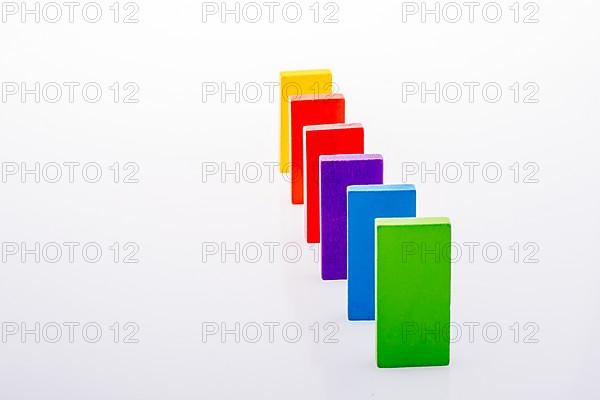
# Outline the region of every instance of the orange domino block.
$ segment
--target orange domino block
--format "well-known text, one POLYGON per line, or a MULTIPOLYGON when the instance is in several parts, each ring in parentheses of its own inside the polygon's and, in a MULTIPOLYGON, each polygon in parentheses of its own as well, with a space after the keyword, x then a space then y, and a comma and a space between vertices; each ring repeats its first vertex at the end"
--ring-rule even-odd
POLYGON ((364 129, 362 124, 354 124, 335 124, 308 126, 304 128, 304 160, 305 170, 304 187, 306 196, 305 203, 305 226, 307 243, 320 243, 320 172, 319 157, 323 155, 348 154, 364 154, 364 129))
POLYGON ((304 174, 303 151, 303 130, 305 126, 340 123, 345 122, 345 100, 342 94, 324 94, 320 95, 307 95, 292 99, 290 103, 291 119, 291 184, 292 204, 304 204, 303 176, 304 174))
POLYGON ((290 161, 290 144, 291 140, 290 136, 290 98, 296 98, 303 95, 331 94, 333 89, 332 76, 331 70, 326 69, 318 70, 284 71, 280 73, 280 172, 284 173, 289 172, 291 168, 290 161))

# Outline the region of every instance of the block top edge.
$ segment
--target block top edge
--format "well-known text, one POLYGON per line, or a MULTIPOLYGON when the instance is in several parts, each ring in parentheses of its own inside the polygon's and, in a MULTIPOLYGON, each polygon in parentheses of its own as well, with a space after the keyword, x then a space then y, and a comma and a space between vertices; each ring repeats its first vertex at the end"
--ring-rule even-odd
POLYGON ((359 154, 353 153, 355 154, 343 154, 327 155, 323 155, 319 156, 319 161, 332 162, 354 161, 361 160, 383 160, 383 156, 380 154, 359 154))
POLYGON ((450 219, 446 217, 418 217, 414 218, 375 218, 375 227, 386 226, 407 226, 430 225, 451 225, 450 219))
POLYGON ((291 70, 281 71, 280 73, 280 77, 300 76, 321 75, 331 75, 332 73, 330 69, 310 69, 306 70, 291 70))
POLYGON ((308 125, 303 128, 305 132, 312 131, 310 132, 316 131, 331 130, 354 129, 364 129, 361 123, 336 123, 334 124, 308 125))
POLYGON ((347 192, 371 192, 394 191, 416 191, 415 185, 411 184, 371 184, 369 185, 351 185, 347 187, 347 192))
POLYGON ((344 95, 339 93, 333 94, 320 93, 318 94, 307 94, 296 96, 288 96, 289 101, 293 103, 298 102, 310 101, 325 100, 345 100, 344 95))

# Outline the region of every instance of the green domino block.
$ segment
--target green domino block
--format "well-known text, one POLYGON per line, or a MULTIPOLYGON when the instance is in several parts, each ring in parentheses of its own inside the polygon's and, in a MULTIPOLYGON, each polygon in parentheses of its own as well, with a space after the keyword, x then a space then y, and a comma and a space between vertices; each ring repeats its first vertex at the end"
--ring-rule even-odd
POLYGON ((451 226, 448 218, 377 218, 375 222, 376 310, 377 366, 383 368, 429 366, 441 366, 449 364, 450 348, 450 299, 451 265, 450 247, 451 239, 451 226))

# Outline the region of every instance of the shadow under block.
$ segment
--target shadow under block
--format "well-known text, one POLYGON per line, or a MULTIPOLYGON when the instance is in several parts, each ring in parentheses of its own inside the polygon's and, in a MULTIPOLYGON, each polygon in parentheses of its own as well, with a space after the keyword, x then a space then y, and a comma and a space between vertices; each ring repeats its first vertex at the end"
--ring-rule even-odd
POLYGON ((339 94, 325 94, 321 95, 306 95, 290 100, 291 130, 291 182, 292 204, 304 204, 303 179, 304 170, 303 159, 303 130, 305 126, 325 124, 345 123, 345 101, 343 95, 339 94))
POLYGON ((304 95, 331 94, 333 89, 332 76, 331 70, 325 69, 320 69, 318 70, 310 70, 284 71, 280 72, 280 158, 280 172, 285 173, 289 171, 290 167, 290 108, 289 99, 304 95))
POLYGON ((377 366, 385 368, 396 367, 441 366, 449 364, 450 346, 450 290, 451 268, 450 253, 451 231, 450 221, 446 218, 385 218, 375 220, 376 252, 375 256, 376 270, 376 316, 377 366))
MULTIPOLYGON (((400 184, 396 185, 367 185, 349 186, 347 190, 347 229, 348 257, 347 261, 348 277, 348 320, 375 320, 375 267, 374 263, 375 245, 375 218, 389 218, 416 217, 416 191, 414 185, 408 184, 400 184)), ((323 238, 323 253, 325 243, 323 238)))
POLYGON ((378 154, 353 154, 349 155, 332 155, 320 156, 320 213, 321 243, 321 274, 323 280, 342 280, 347 278, 347 188, 351 185, 358 185, 381 184, 383 180, 383 157, 378 154))
POLYGON ((362 124, 330 124, 324 125, 308 126, 304 128, 304 163, 305 169, 304 180, 305 206, 305 230, 308 243, 320 243, 320 198, 319 157, 323 155, 346 154, 364 154, 364 130, 362 124))

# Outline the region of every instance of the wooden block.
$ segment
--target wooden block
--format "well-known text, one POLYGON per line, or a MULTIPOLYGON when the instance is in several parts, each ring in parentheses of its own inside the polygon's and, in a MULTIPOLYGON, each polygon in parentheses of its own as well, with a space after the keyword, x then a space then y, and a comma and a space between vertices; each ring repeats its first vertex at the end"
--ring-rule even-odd
POLYGON ((441 366, 449 364, 450 348, 450 297, 451 259, 450 255, 451 229, 450 221, 446 218, 386 218, 375 219, 376 308, 377 366, 382 367, 441 366))
POLYGON ((280 173, 288 173, 291 167, 290 162, 290 129, 289 122, 290 106, 289 99, 304 95, 330 94, 333 90, 332 75, 331 71, 327 69, 314 70, 284 71, 280 72, 280 173))
POLYGON ((326 94, 322 95, 307 95, 292 99, 290 103, 291 119, 291 174, 292 204, 304 204, 303 178, 304 171, 303 158, 303 130, 305 126, 325 124, 341 123, 345 122, 345 101, 343 95, 339 94, 326 94))
POLYGON ((416 191, 414 185, 406 184, 397 185, 365 185, 349 186, 347 190, 348 280, 348 320, 375 320, 375 267, 374 263, 375 245, 375 237, 374 233, 375 218, 416 217, 416 191))
POLYGON ((307 243, 320 243, 320 224, 319 157, 323 155, 344 154, 359 154, 364 153, 364 130, 361 124, 328 124, 324 125, 308 126, 304 128, 304 160, 305 172, 304 176, 305 210, 305 224, 307 243))
MULTIPOLYGON (((320 156, 320 213, 321 243, 321 271, 323 280, 339 280, 347 278, 347 189, 350 185, 382 184, 383 180, 383 157, 378 154, 352 154, 350 155, 332 155, 320 156)), ((373 249, 371 253, 373 259, 373 249)))

